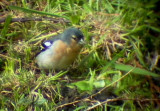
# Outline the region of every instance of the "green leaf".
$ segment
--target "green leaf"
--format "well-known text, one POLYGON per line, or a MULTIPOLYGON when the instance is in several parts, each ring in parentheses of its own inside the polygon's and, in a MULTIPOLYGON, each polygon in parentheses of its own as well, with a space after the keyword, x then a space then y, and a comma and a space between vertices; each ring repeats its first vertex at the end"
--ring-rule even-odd
POLYGON ((95 80, 94 85, 96 88, 101 88, 105 86, 105 81, 103 80, 98 80, 100 81, 96 81, 95 80))
POLYGON ((139 68, 128 65, 120 64, 116 64, 115 62, 114 67, 116 69, 124 71, 128 71, 127 72, 132 70, 132 73, 143 75, 147 75, 157 77, 159 77, 160 75, 157 74, 146 70, 144 69, 139 68))
POLYGON ((91 76, 90 79, 86 81, 87 80, 77 82, 72 85, 76 85, 78 88, 79 89, 82 91, 92 91, 93 89, 93 85, 95 78, 95 71, 92 71, 90 68, 90 72, 91 76))
POLYGON ((80 89, 82 91, 92 91, 93 87, 92 83, 91 85, 89 81, 83 80, 85 81, 80 81, 73 84, 76 85, 78 89, 80 89))
POLYGON ((36 104, 41 105, 47 102, 47 101, 44 97, 40 96, 42 97, 39 97, 38 102, 37 100, 36 104))

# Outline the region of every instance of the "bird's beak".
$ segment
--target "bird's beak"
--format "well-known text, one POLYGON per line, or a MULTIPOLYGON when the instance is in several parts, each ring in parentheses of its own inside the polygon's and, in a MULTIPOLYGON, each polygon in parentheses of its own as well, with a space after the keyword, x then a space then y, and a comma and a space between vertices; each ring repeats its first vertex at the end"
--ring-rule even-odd
POLYGON ((85 43, 84 39, 81 38, 79 41, 80 46, 81 45, 84 45, 85 43))

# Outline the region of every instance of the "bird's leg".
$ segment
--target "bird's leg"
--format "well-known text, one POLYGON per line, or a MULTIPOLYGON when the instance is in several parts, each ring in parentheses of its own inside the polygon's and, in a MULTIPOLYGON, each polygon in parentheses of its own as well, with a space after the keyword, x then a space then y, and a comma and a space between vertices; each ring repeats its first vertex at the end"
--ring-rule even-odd
POLYGON ((55 70, 51 69, 49 69, 49 71, 48 75, 51 76, 55 75, 56 74, 55 70))

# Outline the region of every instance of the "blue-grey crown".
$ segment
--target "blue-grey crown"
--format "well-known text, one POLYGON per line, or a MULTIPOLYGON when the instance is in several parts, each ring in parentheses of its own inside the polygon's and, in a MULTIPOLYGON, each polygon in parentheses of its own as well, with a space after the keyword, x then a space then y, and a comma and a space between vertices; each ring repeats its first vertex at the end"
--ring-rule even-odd
POLYGON ((84 35, 83 34, 78 28, 72 28, 74 27, 70 28, 64 31, 64 32, 61 39, 64 41, 67 41, 65 42, 70 43, 72 37, 75 36, 78 43, 80 41, 78 40, 84 39, 84 35))

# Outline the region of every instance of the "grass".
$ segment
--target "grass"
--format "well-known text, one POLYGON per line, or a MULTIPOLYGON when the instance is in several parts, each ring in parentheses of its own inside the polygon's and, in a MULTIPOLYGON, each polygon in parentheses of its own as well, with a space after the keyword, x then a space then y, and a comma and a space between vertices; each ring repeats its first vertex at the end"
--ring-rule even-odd
POLYGON ((113 110, 159 110, 159 75, 160 71, 159 64, 159 45, 160 47, 159 38, 160 34, 158 10, 158 1, 143 1, 116 0, 112 1, 106 0, 97 1, 90 0, 86 1, 80 0, 71 0, 63 1, 57 0, 53 1, 49 0, 45 1, 28 1, 24 0, 16 1, 10 1, 0 2, 0 6, 1 18, 6 18, 5 21, 0 24, 0 92, 0 109, 5 111, 10 110, 18 110, 16 111, 27 110, 45 111, 48 110, 72 110, 76 111, 83 110, 106 110, 104 111, 113 110), (35 62, 35 56, 40 50, 41 46, 41 42, 71 26, 74 26, 80 28, 85 36, 86 45, 85 45, 76 61, 68 69, 58 72, 54 75, 49 75, 38 68, 35 62), (32 18, 32 20, 24 22, 12 22, 12 18, 32 18), (33 18, 42 18, 41 22, 37 19, 33 20, 33 18), (53 18, 49 20, 48 18, 53 18))

